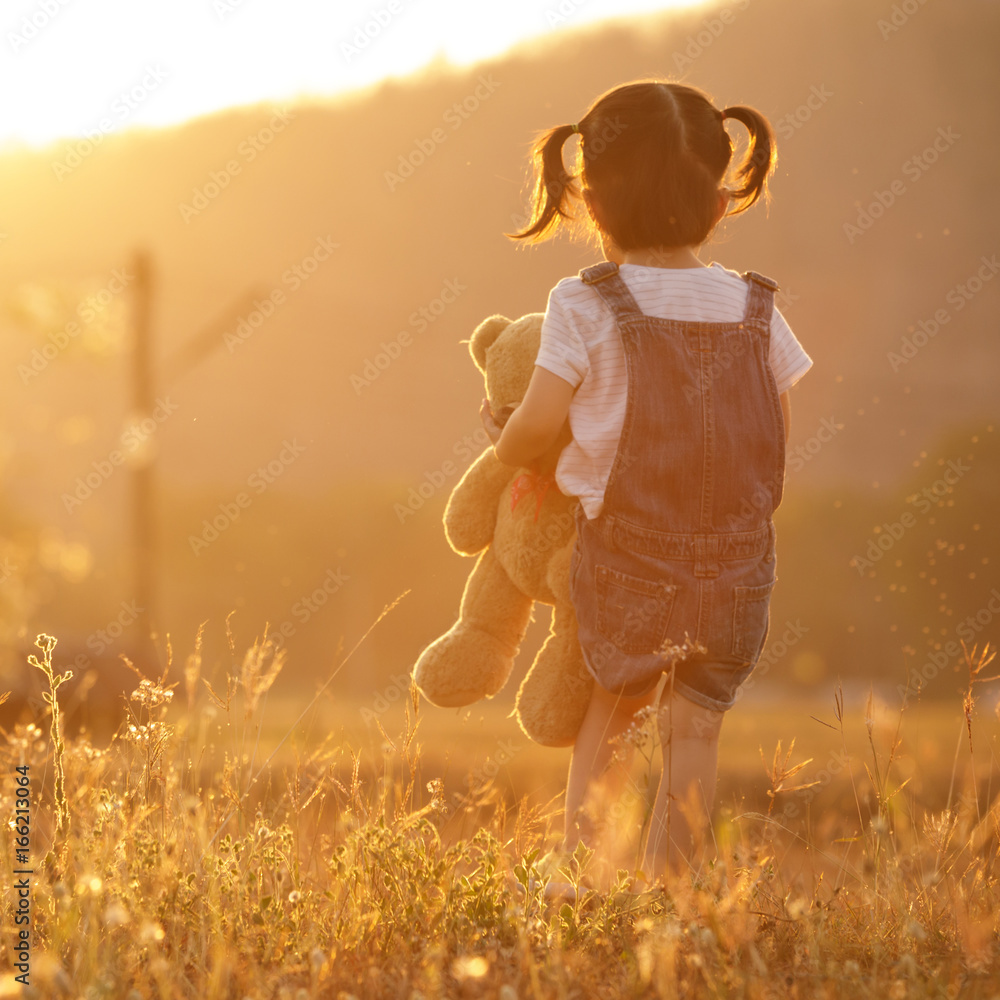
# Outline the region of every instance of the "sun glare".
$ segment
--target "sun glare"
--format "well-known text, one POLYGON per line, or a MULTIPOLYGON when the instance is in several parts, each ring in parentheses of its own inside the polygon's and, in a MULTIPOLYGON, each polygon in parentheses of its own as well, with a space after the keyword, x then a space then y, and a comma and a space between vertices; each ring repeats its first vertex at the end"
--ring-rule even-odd
POLYGON ((93 136, 136 126, 166 126, 229 106, 342 93, 391 77, 406 76, 437 60, 464 66, 500 53, 522 41, 614 17, 634 16, 695 5, 701 0, 512 0, 499 7, 468 4, 462 0, 298 0, 179 0, 169 5, 139 5, 123 0, 95 0, 83 6, 33 1, 5 4, 0 20, 5 57, 0 63, 0 90, 13 97, 0 110, 0 144, 42 146, 64 137, 93 136))

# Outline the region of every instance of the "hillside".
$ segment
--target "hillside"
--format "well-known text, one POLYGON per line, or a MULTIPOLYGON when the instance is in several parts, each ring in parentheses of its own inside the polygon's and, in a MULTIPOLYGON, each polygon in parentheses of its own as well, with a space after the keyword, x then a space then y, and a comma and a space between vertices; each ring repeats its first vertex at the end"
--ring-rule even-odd
MULTIPOLYGON (((949 435, 985 431, 996 412, 996 183, 999 9, 989 2, 925 5, 895 25, 892 4, 760 0, 560 33, 470 69, 434 71, 324 103, 235 109, 164 131, 138 131, 0 160, 0 353, 2 357, 0 476, 12 538, 33 560, 19 632, 62 631, 79 644, 131 598, 124 533, 128 476, 113 475, 77 510, 64 497, 117 447, 130 406, 123 314, 94 324, 35 372, 31 360, 76 312, 83 297, 105 290, 124 315, 131 290, 117 291, 138 247, 151 254, 157 393, 171 410, 147 442, 156 450, 162 568, 157 626, 189 642, 199 621, 212 619, 212 648, 223 649, 220 619, 235 606, 248 634, 288 617, 297 600, 338 567, 351 578, 324 613, 288 643, 302 663, 325 665, 340 634, 354 640, 392 597, 411 586, 389 635, 372 641, 360 659, 388 677, 450 622, 467 565, 448 552, 437 523, 452 479, 412 518, 400 522, 393 505, 460 451, 476 430, 481 384, 462 342, 484 315, 542 310, 551 285, 594 260, 594 251, 562 241, 527 250, 503 237, 525 210, 527 147, 535 130, 578 118, 592 98, 625 78, 677 75, 709 91, 720 104, 753 103, 775 122, 780 152, 772 203, 728 224, 702 256, 774 276, 784 288, 783 311, 817 364, 793 395, 795 464, 790 466, 784 517, 798 525, 804 512, 847 502, 863 547, 877 508, 901 509, 917 463, 949 460, 949 435), (216 545, 194 553, 189 539, 292 441, 302 453, 216 545), (191 338, 215 324, 217 346, 196 364, 171 378, 172 362, 191 338), (826 419, 839 427, 827 444, 816 437, 826 419)), ((824 577, 809 554, 830 532, 822 521, 796 535, 795 564, 824 577)), ((854 669, 832 639, 812 650, 829 671, 854 669)), ((780 614, 793 617, 816 595, 781 594, 780 614)), ((842 547, 824 555, 842 569, 854 554, 849 531, 842 547)))

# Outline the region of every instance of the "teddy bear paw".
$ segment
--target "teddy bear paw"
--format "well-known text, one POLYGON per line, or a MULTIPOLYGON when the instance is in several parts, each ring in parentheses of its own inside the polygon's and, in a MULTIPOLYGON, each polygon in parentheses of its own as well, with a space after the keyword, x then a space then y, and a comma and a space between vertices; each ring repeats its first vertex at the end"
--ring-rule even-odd
POLYGON ((460 623, 424 650, 414 667, 414 677, 416 685, 430 702, 440 707, 463 707, 485 697, 492 697, 502 689, 510 674, 517 651, 517 647, 484 630, 460 623))

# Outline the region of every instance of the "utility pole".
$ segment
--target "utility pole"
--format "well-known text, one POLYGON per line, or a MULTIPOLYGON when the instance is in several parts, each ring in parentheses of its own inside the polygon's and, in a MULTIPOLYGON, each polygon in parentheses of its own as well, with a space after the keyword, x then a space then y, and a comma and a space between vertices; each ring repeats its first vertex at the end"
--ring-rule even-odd
MULTIPOLYGON (((155 448, 140 449, 132 469, 130 500, 132 579, 135 604, 144 610, 147 628, 140 630, 143 637, 141 648, 143 653, 152 652, 150 635, 156 632, 158 615, 155 588, 159 577, 158 554, 154 530, 154 464, 155 448)), ((140 427, 147 417, 151 417, 155 406, 152 364, 152 341, 151 318, 154 278, 150 255, 140 248, 134 255, 132 370, 131 374, 133 419, 140 427)))
MULTIPOLYGON (((138 648, 143 657, 157 658, 153 638, 159 626, 158 597, 157 589, 160 578, 160 563, 155 526, 155 457, 158 449, 153 441, 152 446, 140 449, 133 457, 130 496, 130 540, 132 588, 136 605, 144 610, 146 624, 138 648)), ((132 363, 131 370, 132 420, 139 426, 155 412, 157 386, 153 363, 152 307, 156 290, 154 269, 151 255, 140 247, 133 254, 134 281, 132 288, 132 363)), ((164 364, 163 384, 168 385, 195 367, 219 346, 225 333, 240 314, 253 306, 257 296, 265 294, 259 285, 255 284, 247 288, 218 319, 191 338, 164 364)))

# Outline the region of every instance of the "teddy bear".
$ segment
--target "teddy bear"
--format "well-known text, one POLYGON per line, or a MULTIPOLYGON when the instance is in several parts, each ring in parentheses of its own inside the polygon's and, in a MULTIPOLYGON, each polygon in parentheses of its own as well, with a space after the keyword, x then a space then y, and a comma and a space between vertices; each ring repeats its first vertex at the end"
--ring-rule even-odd
MULTIPOLYGON (((552 447, 528 469, 516 469, 499 462, 491 445, 473 462, 451 494, 443 517, 446 537, 456 553, 480 556, 465 585, 458 618, 450 630, 423 650, 413 670, 415 685, 430 702, 440 707, 460 707, 497 694, 507 681, 537 602, 553 606, 549 635, 519 687, 514 707, 521 728, 530 739, 544 746, 563 747, 573 744, 589 704, 593 681, 585 666, 577 638, 577 623, 569 592, 570 563, 575 539, 574 512, 578 501, 559 492, 553 477, 559 454, 571 436, 567 424, 552 447)), ((487 396, 496 421, 502 424, 526 392, 539 348, 542 314, 532 313, 513 321, 501 315, 489 317, 476 328, 468 345, 473 359, 485 377, 487 396)))

